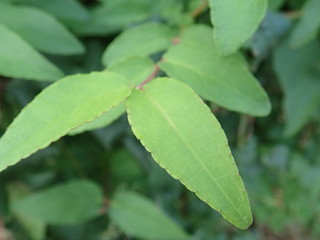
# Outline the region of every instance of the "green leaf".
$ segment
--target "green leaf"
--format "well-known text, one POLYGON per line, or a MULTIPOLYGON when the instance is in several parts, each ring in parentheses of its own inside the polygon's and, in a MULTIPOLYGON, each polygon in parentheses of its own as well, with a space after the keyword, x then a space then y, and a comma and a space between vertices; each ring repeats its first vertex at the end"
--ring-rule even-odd
POLYGON ((0 171, 39 150, 46 147, 52 142, 67 134, 72 129, 77 127, 86 122, 89 122, 118 105, 130 94, 131 89, 124 78, 118 74, 107 72, 100 73, 80 74, 66 77, 58 81, 47 88, 42 92, 28 105, 22 111, 9 127, 6 132, 0 140, 0 171))
POLYGON ((101 209, 103 201, 103 195, 101 189, 97 185, 92 182, 84 180, 76 180, 63 184, 57 185, 48 189, 42 190, 18 201, 13 204, 13 209, 15 212, 24 216, 29 216, 30 218, 39 220, 49 224, 78 224, 88 220, 98 215, 100 209, 101 209))
POLYGON ((122 103, 121 104, 115 107, 114 107, 109 111, 105 113, 104 113, 99 117, 93 120, 92 122, 86 123, 72 130, 67 134, 69 135, 74 135, 82 133, 86 131, 90 131, 96 129, 104 127, 110 124, 120 117, 120 116, 124 114, 126 110, 125 105, 126 104, 122 103))
POLYGON ((143 90, 134 90, 128 99, 127 104, 129 122, 135 135, 152 155, 159 165, 167 171, 170 175, 182 182, 188 189, 196 193, 199 198, 218 211, 229 221, 238 227, 244 229, 248 227, 252 221, 249 203, 242 181, 228 146, 226 137, 220 125, 208 108, 196 94, 186 85, 176 80, 165 78, 159 78, 145 86, 143 90))
POLYGON ((163 57, 163 61, 158 65, 171 77, 183 81, 189 85, 199 94, 206 99, 214 102, 230 110, 237 111, 257 116, 265 116, 270 112, 271 106, 267 95, 260 85, 247 68, 245 60, 238 54, 234 54, 227 57, 221 56, 218 52, 211 37, 212 32, 210 28, 203 25, 196 25, 183 31, 180 39, 180 43, 169 48, 168 52, 163 57))
POLYGON ((28 79, 35 80, 48 81, 52 81, 57 79, 63 77, 63 73, 56 67, 41 55, 27 43, 17 35, 13 32, 4 26, 0 24, 0 74, 7 77, 28 79))
MULTIPOLYGON (((133 56, 134 57, 129 57, 122 60, 114 64, 110 65, 107 70, 118 73, 124 76, 129 84, 134 85, 138 85, 142 82, 153 72, 155 67, 153 63, 149 58, 145 57, 133 56)), ((110 124, 118 118, 125 113, 126 109, 125 108, 125 103, 115 107, 108 112, 105 113, 96 119, 91 122, 84 124, 77 128, 72 130, 67 134, 74 135, 87 131, 93 130, 99 128, 104 127, 110 124)))
POLYGON ((274 61, 274 68, 277 73, 285 95, 284 108, 287 123, 285 133, 287 136, 291 136, 295 134, 309 121, 320 106, 320 71, 317 65, 320 61, 320 44, 316 41, 307 44, 300 48, 292 50, 289 46, 289 41, 285 41, 275 50, 274 61))
POLYGON ((319 15, 320 11, 320 1, 318 0, 310 0, 305 3, 305 4, 303 8, 302 15, 302 17, 294 29, 291 36, 290 42, 291 46, 296 47, 298 47, 307 43, 315 39, 317 36, 318 31, 320 27, 320 19, 319 15))
POLYGON ((40 0, 36 0, 33 4, 58 18, 67 23, 79 22, 83 22, 88 20, 90 16, 88 12, 85 7, 82 6, 78 1, 74 0, 45 0, 47 1, 40 0))
POLYGON ((238 50, 246 40, 248 40, 257 29, 265 14, 267 9, 268 0, 209 0, 210 5, 211 9, 211 21, 214 26, 214 30, 213 35, 218 49, 221 54, 226 55, 232 54, 238 50))
POLYGON ((15 212, 14 206, 15 202, 19 202, 22 199, 32 194, 31 190, 24 185, 20 183, 12 183, 11 181, 11 183, 7 185, 7 190, 9 197, 9 202, 10 212, 12 212, 17 220, 19 221, 19 224, 21 224, 32 240, 43 240, 45 237, 46 226, 47 224, 40 220, 36 219, 34 219, 31 217, 19 212, 15 212))
POLYGON ((89 21, 85 24, 80 25, 75 28, 76 32, 85 35, 105 35, 116 32, 120 31, 124 28, 136 23, 146 20, 150 17, 149 9, 149 5, 145 1, 135 0, 120 0, 114 1, 108 0, 105 4, 99 5, 91 10, 91 17, 89 21))
POLYGON ((112 221, 122 230, 129 235, 141 239, 177 239, 181 240, 185 239, 189 239, 188 235, 156 206, 149 200, 138 194, 131 192, 119 192, 114 197, 111 202, 109 210, 109 215, 112 221))
POLYGON ((0 23, 1 23, 17 33, 28 42, 37 49, 46 53, 66 55, 84 53, 84 48, 82 45, 65 27, 49 14, 33 7, 18 6, 2 3, 0 5, 0 23))
POLYGON ((171 40, 174 36, 174 34, 168 26, 160 23, 148 23, 129 29, 121 34, 110 44, 104 53, 103 58, 103 62, 106 66, 127 57, 132 56, 148 56, 164 50, 168 48, 171 44, 171 40))

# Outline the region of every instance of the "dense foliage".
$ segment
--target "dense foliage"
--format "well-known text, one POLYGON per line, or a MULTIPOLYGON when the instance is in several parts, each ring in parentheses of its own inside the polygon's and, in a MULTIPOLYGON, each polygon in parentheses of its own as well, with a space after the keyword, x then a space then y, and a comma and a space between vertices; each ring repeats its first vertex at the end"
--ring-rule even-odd
POLYGON ((0 3, 0 171, 0 239, 68 239, 222 239, 246 240, 255 239, 320 239, 318 223, 320 219, 320 147, 320 44, 319 39, 320 17, 320 0, 314 0, 125 0, 77 1, 73 0, 7 0, 0 3))

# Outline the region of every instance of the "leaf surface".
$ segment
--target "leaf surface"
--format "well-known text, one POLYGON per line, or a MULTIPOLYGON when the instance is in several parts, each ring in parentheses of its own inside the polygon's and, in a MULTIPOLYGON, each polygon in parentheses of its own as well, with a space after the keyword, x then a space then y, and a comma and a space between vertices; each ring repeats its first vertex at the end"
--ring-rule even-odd
POLYGON ((26 42, 16 34, 4 26, 0 24, 0 74, 7 77, 28 79, 33 80, 49 81, 53 81, 63 77, 63 73, 56 67, 41 55, 26 42))
POLYGON ((210 5, 211 9, 211 21, 214 26, 214 30, 213 35, 218 49, 220 53, 224 55, 228 55, 233 53, 237 51, 242 45, 246 40, 248 40, 257 29, 265 14, 267 9, 268 0, 209 0, 210 5))
POLYGON ((27 157, 36 151, 46 147, 52 142, 67 134, 72 129, 77 127, 86 122, 89 122, 118 105, 132 92, 130 87, 122 76, 115 73, 105 72, 100 73, 80 74, 66 77, 58 81, 47 88, 43 91, 28 105, 22 111, 9 127, 3 136, 0 140, 0 170, 4 169, 9 165, 14 164, 20 160, 27 157))
POLYGON ((320 19, 319 15, 320 11, 320 1, 318 0, 310 0, 305 3, 302 13, 302 17, 300 20, 297 24, 292 33, 290 41, 291 46, 296 47, 298 47, 307 43, 315 39, 317 36, 318 31, 320 27, 320 19))
POLYGON ((247 68, 245 60, 238 54, 234 54, 227 57, 221 56, 218 52, 211 38, 212 31, 209 27, 202 25, 196 25, 184 30, 180 38, 180 43, 169 48, 168 52, 163 57, 163 61, 158 65, 171 77, 183 81, 193 88, 199 95, 206 99, 214 102, 230 110, 237 111, 257 116, 265 116, 270 112, 271 106, 267 95, 261 86, 247 68))
POLYGON ((104 53, 103 58, 103 62, 106 66, 127 57, 132 56, 148 56, 164 50, 168 48, 171 43, 171 39, 174 35, 172 30, 166 25, 159 23, 148 23, 129 29, 118 36, 108 47, 104 53))
POLYGON ((135 135, 152 155, 156 162, 172 176, 180 181, 190 190, 194 192, 204 201, 219 212, 229 221, 240 228, 246 228, 251 224, 252 220, 249 203, 242 181, 228 146, 226 137, 220 125, 208 108, 196 94, 186 85, 176 80, 165 78, 158 78, 145 86, 143 90, 134 90, 128 99, 127 104, 129 122, 135 135))
POLYGON ((50 224, 78 224, 97 216, 102 206, 103 200, 103 195, 100 187, 92 182, 84 180, 75 180, 70 182, 52 187, 32 194, 13 203, 13 211, 18 214, 22 214, 24 216, 29 216, 30 218, 50 224))
POLYGON ((182 240, 189 239, 188 235, 175 223, 153 203, 148 199, 142 196, 132 192, 118 192, 112 200, 109 210, 109 215, 112 221, 121 229, 126 233, 131 236, 141 239, 177 239, 182 240))
POLYGON ((84 48, 82 45, 65 27, 49 14, 36 8, 23 6, 18 6, 2 3, 0 5, 0 22, 18 34, 29 43, 37 49, 44 52, 52 54, 61 54, 63 55, 84 53, 84 48))
MULTIPOLYGON (((142 82, 153 72, 155 67, 153 63, 149 58, 145 57, 133 56, 134 57, 129 57, 109 66, 107 70, 118 73, 124 76, 129 84, 137 86, 142 82)), ((125 110, 125 105, 126 104, 122 103, 109 111, 103 114, 99 117, 91 122, 84 124, 77 128, 72 130, 67 134, 71 135, 75 135, 83 132, 92 130, 104 127, 110 124, 118 118, 125 113, 126 109, 125 110)))
POLYGON ((297 133, 312 117, 320 107, 320 71, 317 65, 320 61, 320 44, 316 41, 311 42, 298 49, 291 49, 289 45, 290 44, 288 40, 286 40, 276 49, 274 57, 274 68, 277 73, 285 95, 284 104, 284 109, 287 122, 285 132, 286 136, 291 136, 297 133))

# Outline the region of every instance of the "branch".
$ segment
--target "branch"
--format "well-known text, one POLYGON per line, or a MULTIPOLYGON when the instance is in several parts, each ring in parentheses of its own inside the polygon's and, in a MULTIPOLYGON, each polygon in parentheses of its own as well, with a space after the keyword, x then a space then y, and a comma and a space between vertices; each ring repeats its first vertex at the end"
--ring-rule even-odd
POLYGON ((135 88, 139 90, 143 89, 144 85, 146 84, 156 77, 160 70, 160 67, 156 64, 155 63, 155 68, 153 72, 140 84, 135 88))
POLYGON ((204 0, 197 8, 193 10, 191 14, 192 18, 196 18, 198 16, 204 11, 208 8, 209 4, 208 5, 208 0, 204 0))

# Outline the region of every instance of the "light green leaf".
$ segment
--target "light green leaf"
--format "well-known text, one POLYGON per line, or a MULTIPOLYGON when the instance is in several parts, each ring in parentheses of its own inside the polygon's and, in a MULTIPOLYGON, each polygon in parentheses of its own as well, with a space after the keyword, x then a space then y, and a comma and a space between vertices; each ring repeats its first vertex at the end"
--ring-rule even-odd
POLYGON ((17 33, 28 42, 37 49, 44 52, 52 54, 60 54, 64 55, 73 54, 78 54, 84 52, 84 49, 82 45, 65 27, 49 14, 33 7, 18 6, 2 3, 0 5, 0 23, 1 23, 17 33))
POLYGON ((268 0, 209 0, 210 5, 211 9, 211 20, 214 26, 214 30, 213 35, 218 49, 220 53, 224 55, 228 55, 233 53, 237 51, 242 45, 245 41, 249 39, 257 29, 265 14, 267 9, 268 0))
POLYGON ((129 83, 136 86, 143 82, 149 76, 150 76, 155 69, 155 65, 152 61, 152 60, 147 57, 139 56, 130 56, 110 65, 107 69, 107 70, 118 73, 122 75, 127 79, 129 83))
POLYGON ((115 73, 105 72, 100 73, 80 74, 66 77, 58 81, 47 88, 42 92, 28 105, 22 111, 9 127, 3 136, 0 140, 0 171, 39 150, 46 147, 52 142, 67 134, 72 129, 77 127, 86 122, 89 122, 118 105, 132 92, 130 87, 122 76, 115 73))
POLYGON ((120 116, 124 114, 126 110, 124 102, 119 105, 114 107, 109 111, 105 113, 104 113, 99 117, 93 120, 92 122, 86 123, 72 130, 67 134, 70 135, 74 135, 82 133, 86 131, 90 131, 96 129, 104 127, 110 124, 120 117, 120 116))
POLYGON ((252 221, 249 203, 242 181, 228 146, 226 137, 220 125, 208 108, 196 94, 186 85, 176 80, 165 78, 158 78, 145 86, 143 90, 134 90, 128 99, 127 104, 129 122, 134 133, 161 167, 167 170, 169 174, 180 181, 190 190, 196 193, 199 198, 218 211, 229 221, 238 227, 244 229, 248 227, 252 221))
POLYGON ((17 35, 13 32, 4 26, 0 24, 0 74, 7 77, 28 79, 46 81, 52 81, 57 79, 63 77, 63 73, 56 67, 41 55, 27 43, 17 35))
POLYGON ((320 11, 320 1, 318 0, 310 0, 305 3, 305 4, 303 8, 301 20, 298 23, 294 29, 291 36, 290 42, 291 46, 296 47, 298 47, 307 43, 315 39, 317 36, 318 31, 320 27, 320 19, 319 15, 320 11))
MULTIPOLYGON (((132 57, 126 58, 116 63, 111 65, 107 70, 118 73, 124 76, 129 84, 134 85, 138 85, 142 82, 153 72, 155 67, 153 63, 149 58, 145 57, 134 56, 132 57)), ((74 135, 87 131, 93 130, 99 128, 104 127, 110 124, 126 112, 124 103, 115 107, 108 112, 105 113, 96 119, 91 122, 84 124, 77 128, 72 130, 67 134, 74 135)))
POLYGON ((129 235, 141 239, 178 239, 180 240, 189 239, 187 234, 152 202, 142 196, 132 192, 119 192, 113 198, 108 212, 111 219, 119 228, 129 235))
POLYGON ((230 110, 237 111, 257 116, 265 116, 270 112, 271 106, 267 95, 263 89, 247 68, 245 60, 238 54, 234 54, 227 57, 221 56, 218 52, 211 37, 212 32, 210 28, 203 25, 196 25, 184 30, 180 38, 180 43, 169 48, 168 52, 163 57, 163 61, 158 65, 171 77, 183 81, 189 85, 199 94, 206 99, 214 102, 230 110))
POLYGON ((300 48, 292 50, 289 46, 289 41, 285 41, 275 50, 274 63, 274 68, 277 73, 285 95, 284 108, 287 123, 285 133, 287 136, 291 136, 295 134, 309 121, 320 106, 320 71, 317 65, 320 61, 320 44, 316 41, 307 44, 300 48))
POLYGON ((104 53, 103 58, 103 62, 106 66, 127 57, 132 56, 148 56, 164 50, 168 48, 171 44, 171 40, 174 36, 173 31, 166 25, 159 23, 148 23, 129 29, 121 34, 110 44, 104 53))
POLYGON ((29 216, 30 218, 39 220, 49 224, 78 224, 88 220, 98 215, 100 209, 101 209, 103 201, 103 195, 101 189, 97 185, 92 182, 84 180, 74 180, 74 181, 52 187, 35 193, 25 198, 18 201, 13 204, 13 210, 17 213, 21 214, 24 216, 29 216))

